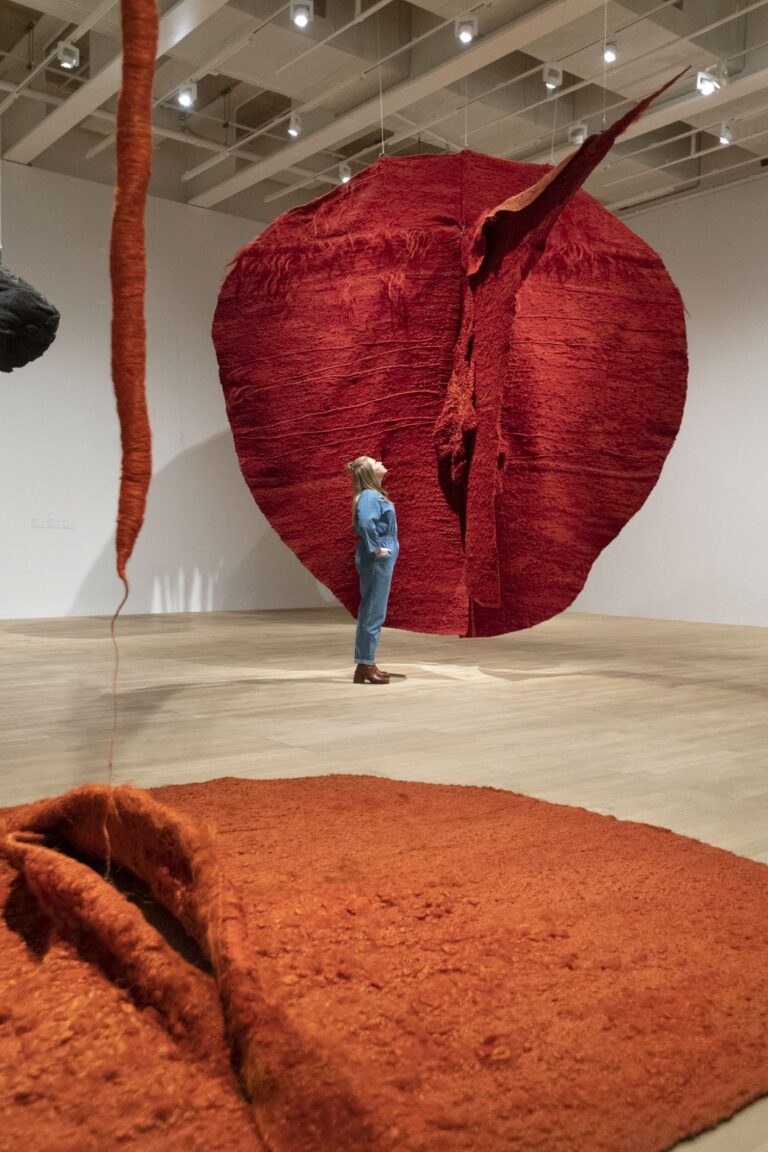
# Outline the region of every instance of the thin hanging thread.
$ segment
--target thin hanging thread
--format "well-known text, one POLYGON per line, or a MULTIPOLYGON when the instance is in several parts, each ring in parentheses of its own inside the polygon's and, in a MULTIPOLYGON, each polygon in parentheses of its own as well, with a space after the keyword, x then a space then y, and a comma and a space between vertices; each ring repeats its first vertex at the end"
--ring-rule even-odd
POLYGON ((605 0, 604 7, 603 63, 603 74, 602 83, 603 99, 602 122, 602 127, 606 128, 607 116, 606 106, 607 102, 607 62, 606 58, 607 42, 608 14, 608 0, 605 0))
POLYGON ((383 99, 382 76, 381 38, 380 29, 380 11, 377 15, 377 46, 378 68, 379 94, 380 121, 381 143, 381 148, 380 155, 385 156, 385 139, 384 118, 383 99))
POLYGON ((112 728, 108 748, 107 768, 108 772, 108 787, 112 787, 114 764, 114 754, 116 745, 118 730, 119 708, 118 683, 120 667, 120 652, 116 632, 117 621, 127 601, 129 593, 128 582, 124 581, 124 595, 110 622, 110 636, 113 649, 112 706, 112 728))
POLYGON ((2 266, 3 258, 2 229, 2 212, 3 208, 2 203, 2 125, 2 117, 0 117, 0 266, 2 266))
POLYGON ((554 162, 555 140, 557 121, 558 93, 556 92, 554 97, 553 118, 553 122, 551 140, 550 161, 550 165, 553 166, 554 162))
POLYGON ((468 94, 468 77, 464 76, 464 125, 464 148, 467 149, 468 145, 468 109, 469 105, 468 94))
POLYGON ((127 580, 123 578, 124 588, 124 595, 110 622, 110 636, 113 649, 113 670, 111 694, 112 698, 112 726, 108 748, 107 761, 107 783, 109 792, 104 812, 103 829, 105 848, 105 880, 109 881, 111 874, 111 844, 107 822, 110 809, 117 813, 114 803, 113 790, 114 755, 118 734, 119 704, 118 683, 120 667, 120 652, 116 632, 117 621, 128 599, 129 589, 127 580))

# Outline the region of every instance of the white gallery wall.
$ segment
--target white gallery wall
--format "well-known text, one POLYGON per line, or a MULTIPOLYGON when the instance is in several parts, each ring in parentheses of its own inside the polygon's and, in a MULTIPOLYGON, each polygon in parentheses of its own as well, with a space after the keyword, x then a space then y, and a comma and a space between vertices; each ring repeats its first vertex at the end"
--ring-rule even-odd
MULTIPOLYGON (((670 202, 633 217, 629 224, 662 254, 687 303, 691 367, 689 397, 682 428, 659 483, 642 510, 598 559, 575 611, 768 626, 768 263, 768 179, 676 203, 670 202)), ((4 263, 47 295, 63 314, 58 338, 43 359, 0 379, 0 618, 104 614, 112 613, 121 591, 114 573, 113 538, 119 468, 119 434, 109 374, 109 318, 108 241, 113 194, 104 186, 23 166, 3 165, 4 263)), ((154 476, 145 526, 130 566, 132 613, 321 606, 333 602, 275 535, 254 505, 239 473, 219 387, 209 325, 227 261, 256 230, 250 221, 154 199, 148 207, 148 390, 154 442, 154 476)))
MULTIPOLYGON (((112 613, 120 598, 120 586, 114 570, 114 527, 120 466, 119 432, 110 377, 110 293, 107 259, 113 195, 109 187, 28 167, 4 163, 2 215, 5 265, 45 294, 62 314, 57 340, 42 359, 0 378, 0 619, 112 613)), ((221 279, 232 256, 256 232, 253 222, 153 198, 147 212, 148 266, 148 396, 153 435, 154 473, 145 524, 129 568, 131 596, 127 610, 135 613, 320 606, 331 599, 274 534, 254 503, 239 472, 226 417, 210 335, 211 321, 221 279)))
POLYGON ((767 177, 695 198, 669 202, 632 217, 628 225, 661 254, 686 303, 690 361, 689 392, 681 430, 657 485, 644 506, 595 563, 585 588, 573 606, 576 611, 657 618, 768 626, 768 181, 767 177))

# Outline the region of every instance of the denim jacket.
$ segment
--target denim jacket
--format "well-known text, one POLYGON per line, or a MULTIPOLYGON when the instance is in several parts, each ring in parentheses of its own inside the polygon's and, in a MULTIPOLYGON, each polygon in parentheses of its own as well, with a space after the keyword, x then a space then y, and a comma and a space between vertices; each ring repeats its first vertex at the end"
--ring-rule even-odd
POLYGON ((397 548, 397 522, 394 505, 373 489, 364 489, 360 495, 355 508, 355 530, 361 544, 368 553, 373 555, 382 547, 397 548))

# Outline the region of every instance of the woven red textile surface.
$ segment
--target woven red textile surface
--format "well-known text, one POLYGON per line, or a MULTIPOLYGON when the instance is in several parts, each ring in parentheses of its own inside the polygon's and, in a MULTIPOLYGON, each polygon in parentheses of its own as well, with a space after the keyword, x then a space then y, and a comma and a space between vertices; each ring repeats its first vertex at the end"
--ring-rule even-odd
POLYGON ((225 780, 146 792, 89 788, 6 815, 0 865, 2 1002, 0 1006, 0 1149, 103 1151, 107 1148, 327 1152, 657 1152, 716 1122, 768 1089, 768 867, 668 832, 492 789, 411 784, 364 776, 270 781, 225 780), (128 864, 196 936, 212 960, 213 977, 189 967, 98 874, 44 845, 54 833, 87 852, 102 852, 106 820, 114 858, 128 864), (228 1063, 225 1023, 251 1104, 249 1112, 228 1063))
POLYGON ((594 559, 642 505, 655 484, 681 422, 687 370, 684 319, 680 298, 657 254, 587 194, 575 190, 597 160, 582 149, 579 182, 564 172, 539 201, 548 211, 537 216, 537 205, 501 219, 486 231, 483 268, 470 273, 478 222, 496 206, 535 184, 549 170, 465 151, 457 155, 382 159, 348 184, 283 216, 239 253, 221 291, 213 331, 227 407, 242 471, 261 510, 303 563, 354 612, 359 603, 345 462, 364 452, 383 459, 391 471, 386 484, 397 506, 401 544, 387 619, 392 626, 433 633, 491 635, 531 626, 563 610, 581 590, 594 559))

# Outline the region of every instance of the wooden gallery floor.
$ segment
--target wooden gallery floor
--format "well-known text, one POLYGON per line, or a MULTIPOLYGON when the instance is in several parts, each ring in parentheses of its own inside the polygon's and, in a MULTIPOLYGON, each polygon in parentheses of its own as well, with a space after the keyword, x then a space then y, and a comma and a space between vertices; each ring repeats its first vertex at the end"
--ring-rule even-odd
MULTIPOLYGON (((342 609, 312 611, 128 617, 121 622, 120 722, 115 781, 147 786, 223 776, 282 777, 341 772, 370 773, 411 780, 491 785, 663 826, 768 863, 768 630, 567 614, 527 632, 489 640, 463 640, 385 631, 378 664, 408 676, 385 687, 351 684, 353 623, 342 609)), ((62 619, 0 623, 0 806, 64 791, 75 784, 106 781, 106 751, 112 719, 111 684, 112 652, 104 619, 62 619)), ((683 1147, 702 1152, 768 1152, 768 1099, 683 1147)))

